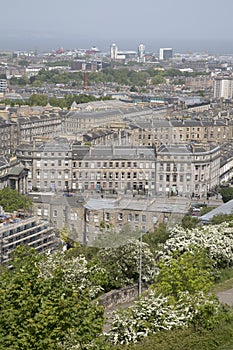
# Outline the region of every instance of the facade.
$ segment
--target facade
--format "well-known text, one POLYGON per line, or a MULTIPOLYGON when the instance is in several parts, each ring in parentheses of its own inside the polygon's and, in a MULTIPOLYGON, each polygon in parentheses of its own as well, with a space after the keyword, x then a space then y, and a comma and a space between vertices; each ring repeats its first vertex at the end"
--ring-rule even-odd
POLYGON ((71 188, 71 182, 72 154, 70 145, 66 139, 56 139, 58 140, 43 142, 34 142, 34 144, 22 144, 16 148, 16 152, 17 158, 21 161, 23 165, 29 169, 28 178, 28 190, 30 191, 34 189, 45 191, 69 191, 71 188))
MULTIPOLYGON (((117 242, 117 232, 124 232, 125 240, 130 236, 126 236, 131 232, 139 233, 140 231, 145 232, 153 231, 159 223, 163 222, 170 226, 180 223, 183 217, 189 211, 189 202, 184 198, 180 198, 177 200, 174 198, 152 198, 154 199, 146 198, 137 199, 130 197, 132 198, 106 199, 89 199, 85 205, 85 222, 84 237, 87 245, 98 244, 95 240, 107 234, 114 234, 114 242, 117 242)), ((118 245, 122 244, 122 234, 118 243, 118 245)))
POLYGON ((5 79, 0 79, 0 93, 4 93, 3 94, 7 92, 8 88, 7 84, 7 80, 5 79))
POLYGON ((8 187, 17 191, 22 194, 26 194, 28 191, 28 186, 27 188, 28 183, 27 179, 28 175, 28 169, 17 160, 16 158, 12 158, 8 161, 4 156, 0 156, 0 189, 2 189, 6 187, 8 187))
POLYGON ((118 48, 116 44, 114 43, 113 43, 110 48, 110 58, 112 61, 116 61, 118 53, 118 48))
POLYGON ((17 214, 9 214, 1 213, 0 234, 0 263, 7 263, 10 259, 10 254, 18 245, 26 244, 34 248, 39 252, 43 252, 47 250, 55 247, 55 237, 53 228, 49 226, 48 222, 38 220, 36 217, 31 217, 23 218, 17 217, 17 214))
POLYGON ((145 62, 145 46, 144 44, 140 44, 138 47, 138 61, 141 62, 145 62))
POLYGON ((159 53, 159 60, 167 60, 172 58, 173 56, 173 49, 171 48, 160 48, 159 53))
POLYGON ((223 76, 221 77, 216 77, 214 80, 214 98, 219 99, 223 98, 224 99, 231 99, 233 96, 233 77, 231 76, 223 76))
POLYGON ((184 196, 188 198, 199 198, 204 199, 208 198, 210 192, 219 184, 220 172, 220 159, 221 155, 220 151, 220 147, 216 146, 206 145, 191 144, 189 145, 165 146, 164 144, 157 149, 156 184, 156 194, 163 196, 184 196))
POLYGON ((84 206, 83 208, 84 199, 79 196, 79 197, 71 195, 65 195, 53 192, 30 192, 29 197, 33 202, 33 214, 41 220, 49 221, 52 226, 60 231, 65 226, 69 228, 70 232, 70 238, 77 242, 84 243, 84 206))
POLYGON ((232 140, 232 125, 228 118, 223 119, 204 119, 196 118, 178 119, 153 119, 150 121, 145 120, 141 121, 138 120, 134 128, 129 131, 131 142, 141 145, 147 145, 149 146, 154 145, 159 146, 164 144, 168 145, 177 144, 185 144, 191 142, 199 142, 203 143, 210 142, 218 144, 221 144, 226 142, 232 140))
POLYGON ((99 146, 94 148, 86 146, 73 145, 72 154, 72 190, 83 192, 94 192, 115 194, 120 193, 125 194, 130 193, 135 194, 144 194, 153 195, 155 188, 155 151, 153 147, 110 146, 99 146))

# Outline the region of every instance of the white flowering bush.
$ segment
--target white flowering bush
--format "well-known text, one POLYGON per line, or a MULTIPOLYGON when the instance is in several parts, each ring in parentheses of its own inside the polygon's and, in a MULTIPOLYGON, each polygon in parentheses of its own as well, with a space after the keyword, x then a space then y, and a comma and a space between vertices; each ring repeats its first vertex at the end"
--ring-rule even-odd
POLYGON ((68 285, 72 286, 72 289, 80 294, 84 293, 90 297, 91 299, 97 296, 97 295, 102 289, 98 283, 98 278, 95 277, 98 275, 103 275, 107 272, 104 269, 96 265, 89 266, 87 261, 84 256, 73 257, 67 258, 64 253, 57 252, 57 253, 50 255, 46 255, 45 259, 41 260, 38 265, 40 272, 39 277, 42 277, 44 279, 49 279, 54 277, 56 273, 60 274, 64 285, 68 285))
POLYGON ((107 248, 100 250, 99 255, 100 264, 107 270, 109 278, 109 282, 112 289, 121 287, 126 285, 133 284, 138 281, 139 275, 139 261, 140 249, 141 247, 143 265, 142 263, 142 281, 146 282, 154 279, 157 269, 155 259, 147 243, 136 241, 129 241, 123 245, 119 247, 113 248, 107 248))
POLYGON ((192 323, 205 322, 210 325, 212 319, 217 315, 220 309, 220 305, 217 299, 210 295, 200 292, 193 295, 187 292, 180 293, 177 301, 176 302, 171 298, 158 295, 154 292, 150 292, 147 296, 145 296, 136 302, 134 306, 125 310, 114 312, 111 330, 107 334, 108 340, 114 344, 128 344, 132 342, 136 343, 148 335, 153 334, 161 330, 170 330, 179 327, 186 327, 192 323))
POLYGON ((211 258, 215 267, 224 267, 233 265, 233 228, 231 223, 222 223, 218 225, 211 225, 199 227, 192 229, 188 230, 183 228, 179 226, 174 227, 171 231, 170 237, 163 246, 159 247, 161 248, 157 255, 157 259, 170 259, 172 252, 179 251, 181 254, 186 251, 191 251, 194 249, 204 249, 207 251, 209 258, 211 258))

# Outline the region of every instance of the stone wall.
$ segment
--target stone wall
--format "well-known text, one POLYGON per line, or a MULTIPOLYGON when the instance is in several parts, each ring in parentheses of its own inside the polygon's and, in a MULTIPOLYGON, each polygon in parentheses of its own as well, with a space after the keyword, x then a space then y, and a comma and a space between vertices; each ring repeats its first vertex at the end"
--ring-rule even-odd
MULTIPOLYGON (((105 294, 99 298, 99 304, 105 306, 105 309, 110 309, 115 306, 119 304, 121 304, 131 302, 137 299, 138 297, 138 284, 135 285, 129 286, 128 286, 118 290, 113 290, 105 294)), ((145 285, 142 286, 144 290, 148 287, 145 285)))

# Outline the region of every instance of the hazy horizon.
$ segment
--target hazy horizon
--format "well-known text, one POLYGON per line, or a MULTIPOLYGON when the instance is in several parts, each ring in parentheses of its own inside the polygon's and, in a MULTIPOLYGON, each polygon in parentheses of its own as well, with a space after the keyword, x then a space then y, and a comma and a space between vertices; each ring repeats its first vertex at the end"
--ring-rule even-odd
POLYGON ((115 42, 121 50, 136 50, 139 43, 145 43, 147 52, 157 52, 160 47, 173 47, 175 52, 199 52, 203 51, 215 54, 233 54, 233 41, 232 37, 233 25, 232 19, 233 5, 233 0, 223 0, 220 5, 218 0, 197 0, 192 4, 187 4, 187 0, 166 0, 162 2, 154 0, 146 0, 142 3, 135 0, 118 0, 117 3, 110 0, 89 0, 79 3, 75 0, 68 0, 64 1, 58 0, 42 0, 38 3, 34 3, 30 0, 13 1, 1 3, 0 40, 0 50, 28 50, 49 51, 61 47, 65 49, 74 48, 89 48, 96 45, 103 52, 108 51, 111 43, 115 42))

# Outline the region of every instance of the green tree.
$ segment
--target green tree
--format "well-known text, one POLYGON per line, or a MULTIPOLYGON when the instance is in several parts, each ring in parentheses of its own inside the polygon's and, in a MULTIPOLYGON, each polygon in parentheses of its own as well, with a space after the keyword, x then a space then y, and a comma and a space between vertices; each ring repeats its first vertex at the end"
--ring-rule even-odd
POLYGON ((15 211, 20 209, 25 210, 30 210, 32 205, 32 201, 27 197, 26 196, 21 194, 17 191, 9 188, 8 187, 1 190, 0 191, 0 204, 6 212, 10 212, 15 211))
POLYGON ((160 260, 159 265, 160 270, 156 282, 156 289, 164 295, 171 295, 178 298, 179 293, 186 291, 192 294, 202 291, 207 294, 214 285, 214 279, 211 267, 210 259, 208 259, 205 250, 198 250, 194 249, 193 251, 187 251, 182 254, 177 251, 172 254, 169 260, 160 260))
POLYGON ((190 215, 185 215, 182 219, 181 226, 186 229, 192 229, 196 227, 199 223, 200 222, 198 218, 190 215))
POLYGON ((221 188, 220 191, 221 196, 222 194, 222 199, 224 203, 229 201, 229 200, 233 199, 233 189, 232 187, 229 187, 225 188, 221 188))
POLYGON ((19 247, 14 253, 12 264, 12 269, 2 269, 0 276, 0 349, 20 350, 69 349, 73 348, 88 349, 95 344, 102 330, 103 322, 103 309, 97 305, 94 299, 98 289, 92 284, 90 276, 94 270, 88 269, 85 259, 64 259, 64 256, 58 253, 51 256, 42 257, 31 248, 19 247))

